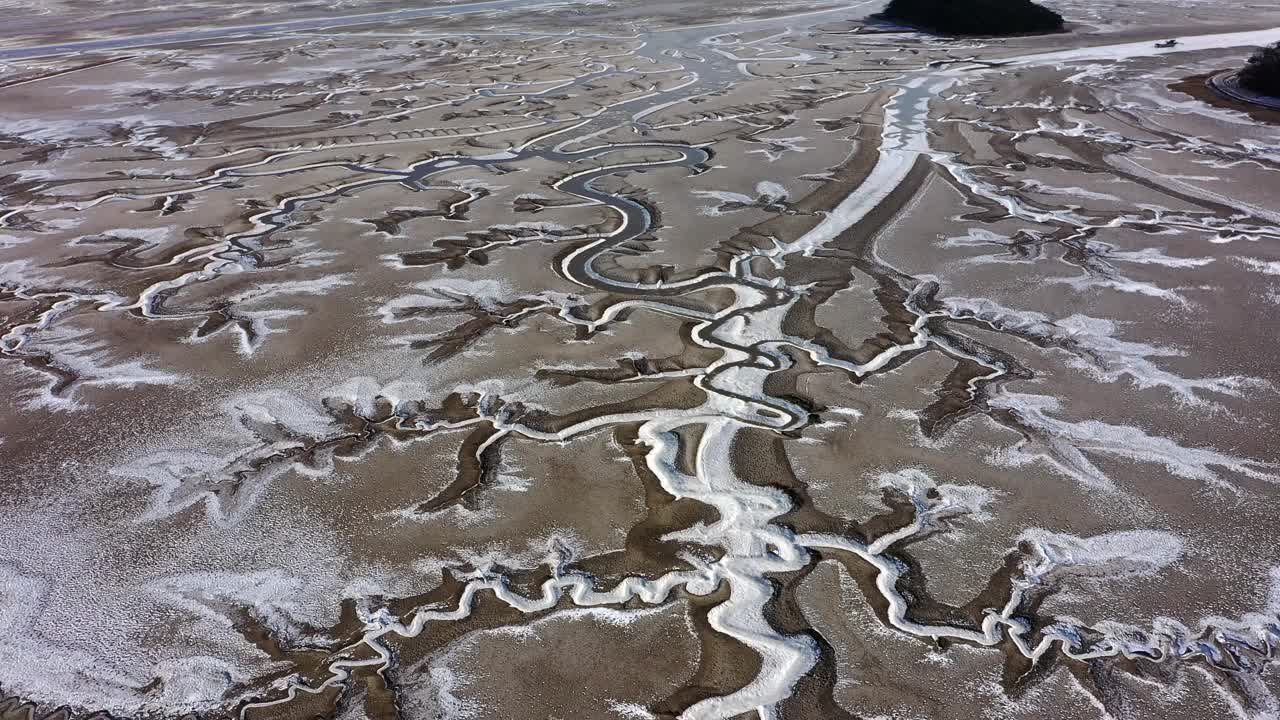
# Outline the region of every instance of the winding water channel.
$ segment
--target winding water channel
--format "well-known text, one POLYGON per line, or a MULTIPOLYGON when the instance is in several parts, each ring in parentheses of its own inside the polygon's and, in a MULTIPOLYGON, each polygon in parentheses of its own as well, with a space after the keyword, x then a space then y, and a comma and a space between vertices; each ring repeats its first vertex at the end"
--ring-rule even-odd
MULTIPOLYGON (((373 652, 370 658, 333 663, 331 680, 316 688, 298 686, 270 704, 288 701, 296 692, 317 692, 342 681, 358 666, 385 667, 393 657, 383 638, 417 636, 432 623, 468 617, 476 594, 486 590, 522 612, 549 611, 566 591, 579 606, 618 604, 636 597, 649 604, 664 601, 675 587, 700 596, 726 584, 730 596, 710 613, 712 628, 751 648, 761 657, 763 669, 753 682, 730 695, 702 700, 681 714, 688 720, 728 719, 753 710, 763 720, 776 717, 776 707, 819 659, 811 638, 781 634, 772 628, 765 611, 776 592, 768 576, 800 570, 808 562, 810 549, 832 549, 856 555, 878 569, 877 587, 889 606, 889 620, 897 629, 919 637, 944 638, 990 647, 1011 638, 1019 653, 1034 660, 1055 647, 1077 660, 1113 656, 1154 659, 1201 657, 1220 662, 1222 653, 1213 644, 1156 634, 1145 643, 1111 637, 1085 645, 1070 628, 1048 629, 1035 640, 1018 612, 1023 599, 1060 560, 1046 549, 1018 581, 1004 606, 992 609, 980 630, 919 623, 907 618, 907 602, 896 585, 902 570, 888 552, 950 514, 967 511, 957 499, 918 496, 915 522, 865 544, 843 537, 820 534, 795 535, 772 522, 794 506, 786 493, 743 481, 734 471, 732 449, 743 429, 797 430, 810 420, 806 410, 765 391, 769 376, 792 365, 792 352, 798 349, 817 361, 864 377, 932 345, 948 355, 983 365, 987 372, 969 381, 972 393, 1008 370, 996 360, 965 352, 928 328, 929 321, 945 314, 921 309, 912 299, 929 290, 923 283, 898 288, 908 298, 903 308, 913 314, 911 341, 892 345, 862 365, 837 359, 810 340, 787 336, 782 324, 803 289, 783 284, 780 272, 789 257, 813 255, 861 221, 889 197, 921 158, 931 158, 925 126, 930 101, 969 73, 990 71, 983 66, 929 70, 907 79, 887 109, 879 159, 865 183, 829 212, 822 222, 795 242, 741 255, 726 270, 708 269, 677 283, 643 283, 612 277, 596 269, 596 260, 613 247, 649 232, 652 218, 641 203, 592 187, 596 179, 660 164, 626 163, 574 174, 556 184, 560 190, 610 207, 623 220, 618 230, 564 255, 560 274, 583 287, 628 297, 590 325, 606 322, 623 306, 659 312, 695 322, 693 341, 721 355, 696 381, 707 397, 697 408, 602 416, 551 434, 516 425, 502 428, 532 439, 559 441, 619 423, 643 422, 638 435, 648 447, 647 465, 673 498, 692 498, 716 508, 717 522, 679 537, 718 547, 722 558, 694 572, 672 573, 655 580, 630 578, 607 590, 598 590, 587 576, 561 575, 545 582, 540 596, 525 597, 509 590, 499 578, 472 581, 455 610, 422 610, 405 619, 374 613, 361 643, 373 652), (714 287, 730 291, 734 301, 715 315, 698 313, 664 299, 714 287), (681 430, 692 429, 697 440, 695 474, 682 473, 677 464, 681 430)), ((709 158, 704 150, 666 143, 606 145, 574 153, 532 148, 512 152, 502 163, 536 157, 569 164, 625 148, 670 151, 679 157, 664 163, 700 170, 709 158)), ((441 162, 474 167, 490 160, 457 158, 433 160, 394 179, 414 183, 442 170, 441 162)), ((1238 641, 1269 648, 1280 641, 1280 626, 1263 624, 1238 641)), ((726 75, 732 72, 731 59, 708 60, 726 75)), ((562 315, 571 322, 584 323, 568 309, 562 315)), ((1242 38, 1220 35, 1219 42, 1232 43, 1242 38)), ((894 277, 885 269, 877 279, 894 277)))

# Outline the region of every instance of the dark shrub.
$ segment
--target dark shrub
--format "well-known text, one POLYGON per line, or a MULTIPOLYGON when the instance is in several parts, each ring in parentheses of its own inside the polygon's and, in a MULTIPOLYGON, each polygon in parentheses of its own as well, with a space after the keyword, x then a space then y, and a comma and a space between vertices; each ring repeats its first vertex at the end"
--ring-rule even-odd
POLYGON ((1280 41, 1272 46, 1261 48, 1252 55, 1246 65, 1239 74, 1239 79, 1241 86, 1254 92, 1280 98, 1280 41))
POLYGON ((1028 0, 891 0, 881 18, 946 34, 969 35, 999 35, 1056 31, 1063 28, 1063 19, 1058 13, 1028 0))

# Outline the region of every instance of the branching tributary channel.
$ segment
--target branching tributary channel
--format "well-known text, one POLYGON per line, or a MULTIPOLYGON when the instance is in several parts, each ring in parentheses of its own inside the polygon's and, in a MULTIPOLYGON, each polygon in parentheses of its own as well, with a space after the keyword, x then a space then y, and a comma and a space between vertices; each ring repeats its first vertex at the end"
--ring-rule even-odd
MULTIPOLYGON (((750 711, 768 719, 820 659, 820 649, 811 636, 775 631, 767 613, 778 591, 770 577, 805 569, 815 550, 861 561, 873 568, 888 624, 913 636, 992 647, 1006 643, 1032 662, 1054 649, 1079 660, 1118 656, 1155 660, 1200 658, 1216 666, 1248 649, 1267 654, 1280 639, 1280 627, 1267 623, 1205 639, 1156 632, 1140 642, 1087 628, 1053 626, 1034 633, 1024 613, 1057 567, 1072 560, 1048 546, 1036 547, 1002 589, 1007 600, 989 609, 980 625, 971 628, 914 621, 901 586, 905 566, 891 554, 904 543, 935 531, 950 518, 976 510, 963 498, 923 485, 904 488, 915 514, 907 524, 870 539, 833 532, 796 532, 775 522, 797 506, 790 493, 741 478, 734 460, 737 444, 746 431, 796 432, 810 422, 810 410, 766 390, 772 377, 793 367, 798 358, 843 371, 860 380, 933 348, 970 368, 964 402, 978 403, 984 387, 1019 369, 1009 359, 966 338, 951 336, 940 323, 952 318, 932 306, 933 285, 903 275, 880 263, 864 242, 859 248, 850 231, 886 206, 917 165, 931 157, 924 126, 929 99, 955 81, 956 70, 938 70, 913 78, 887 108, 878 161, 864 182, 802 237, 740 252, 720 268, 708 268, 678 280, 645 282, 610 275, 597 261, 612 249, 650 231, 651 216, 643 204, 593 187, 599 177, 660 165, 681 165, 698 172, 709 158, 703 149, 660 143, 600 147, 576 153, 526 149, 501 158, 504 163, 535 156, 563 163, 599 156, 623 148, 668 151, 677 158, 654 163, 625 163, 569 175, 556 188, 611 207, 622 219, 614 233, 586 242, 560 257, 559 273, 581 286, 621 298, 588 320, 566 305, 559 313, 564 320, 597 331, 626 310, 655 311, 689 321, 693 342, 720 355, 694 379, 706 398, 698 407, 603 414, 554 432, 488 417, 500 431, 538 440, 562 441, 606 427, 638 423, 648 468, 673 498, 691 498, 715 508, 717 520, 666 536, 719 548, 719 558, 653 579, 631 577, 601 589, 591 577, 556 568, 539 593, 528 597, 511 589, 501 576, 469 580, 456 607, 423 609, 401 619, 383 611, 368 614, 365 636, 346 658, 331 664, 332 677, 319 687, 293 686, 287 696, 251 708, 289 701, 297 692, 317 692, 344 682, 357 667, 387 668, 393 656, 384 639, 417 637, 434 623, 468 618, 478 593, 487 592, 524 613, 550 611, 566 596, 580 606, 665 602, 676 588, 697 596, 727 587, 727 598, 708 614, 712 628, 757 652, 762 667, 755 679, 735 692, 698 701, 681 713, 683 718, 731 718, 750 711), (787 278, 787 263, 825 256, 869 274, 893 301, 890 315, 900 323, 893 342, 860 363, 809 338, 790 336, 784 326, 809 288, 787 278), (714 313, 694 309, 673 299, 713 288, 733 298, 714 313), (682 469, 680 444, 695 438, 692 473, 682 469)), ((414 183, 450 165, 484 165, 493 159, 436 159, 394 179, 414 183)), ((1022 432, 1015 417, 1002 420, 1022 432)))

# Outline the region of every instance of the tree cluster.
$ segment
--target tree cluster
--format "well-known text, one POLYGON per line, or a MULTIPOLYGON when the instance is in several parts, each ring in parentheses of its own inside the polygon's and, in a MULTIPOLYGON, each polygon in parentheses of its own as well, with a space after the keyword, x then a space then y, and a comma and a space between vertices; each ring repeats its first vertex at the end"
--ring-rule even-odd
POLYGON ((1063 27, 1062 15, 1029 0, 892 0, 880 16, 884 19, 945 34, 962 35, 1002 35, 1060 31, 1063 27))
POLYGON ((1245 66, 1238 75, 1240 85, 1249 90, 1258 93, 1275 97, 1280 97, 1280 42, 1273 45, 1261 48, 1252 55, 1245 66))

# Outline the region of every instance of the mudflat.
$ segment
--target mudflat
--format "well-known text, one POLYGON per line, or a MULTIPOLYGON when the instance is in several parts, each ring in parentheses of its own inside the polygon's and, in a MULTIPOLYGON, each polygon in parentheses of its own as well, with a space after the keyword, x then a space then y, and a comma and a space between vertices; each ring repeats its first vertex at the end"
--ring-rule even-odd
POLYGON ((1275 111, 1218 94, 1210 81, 1280 36, 1280 8, 1209 1, 1047 2, 1067 19, 1067 33, 994 39, 940 37, 877 23, 881 3, 555 1, 270 3, 204 0, 143 12, 113 4, 50 0, 0 32, 0 714, 0 718, 521 719, 1161 718, 1262 720, 1280 714, 1280 526, 1280 413, 1280 124, 1275 111))

